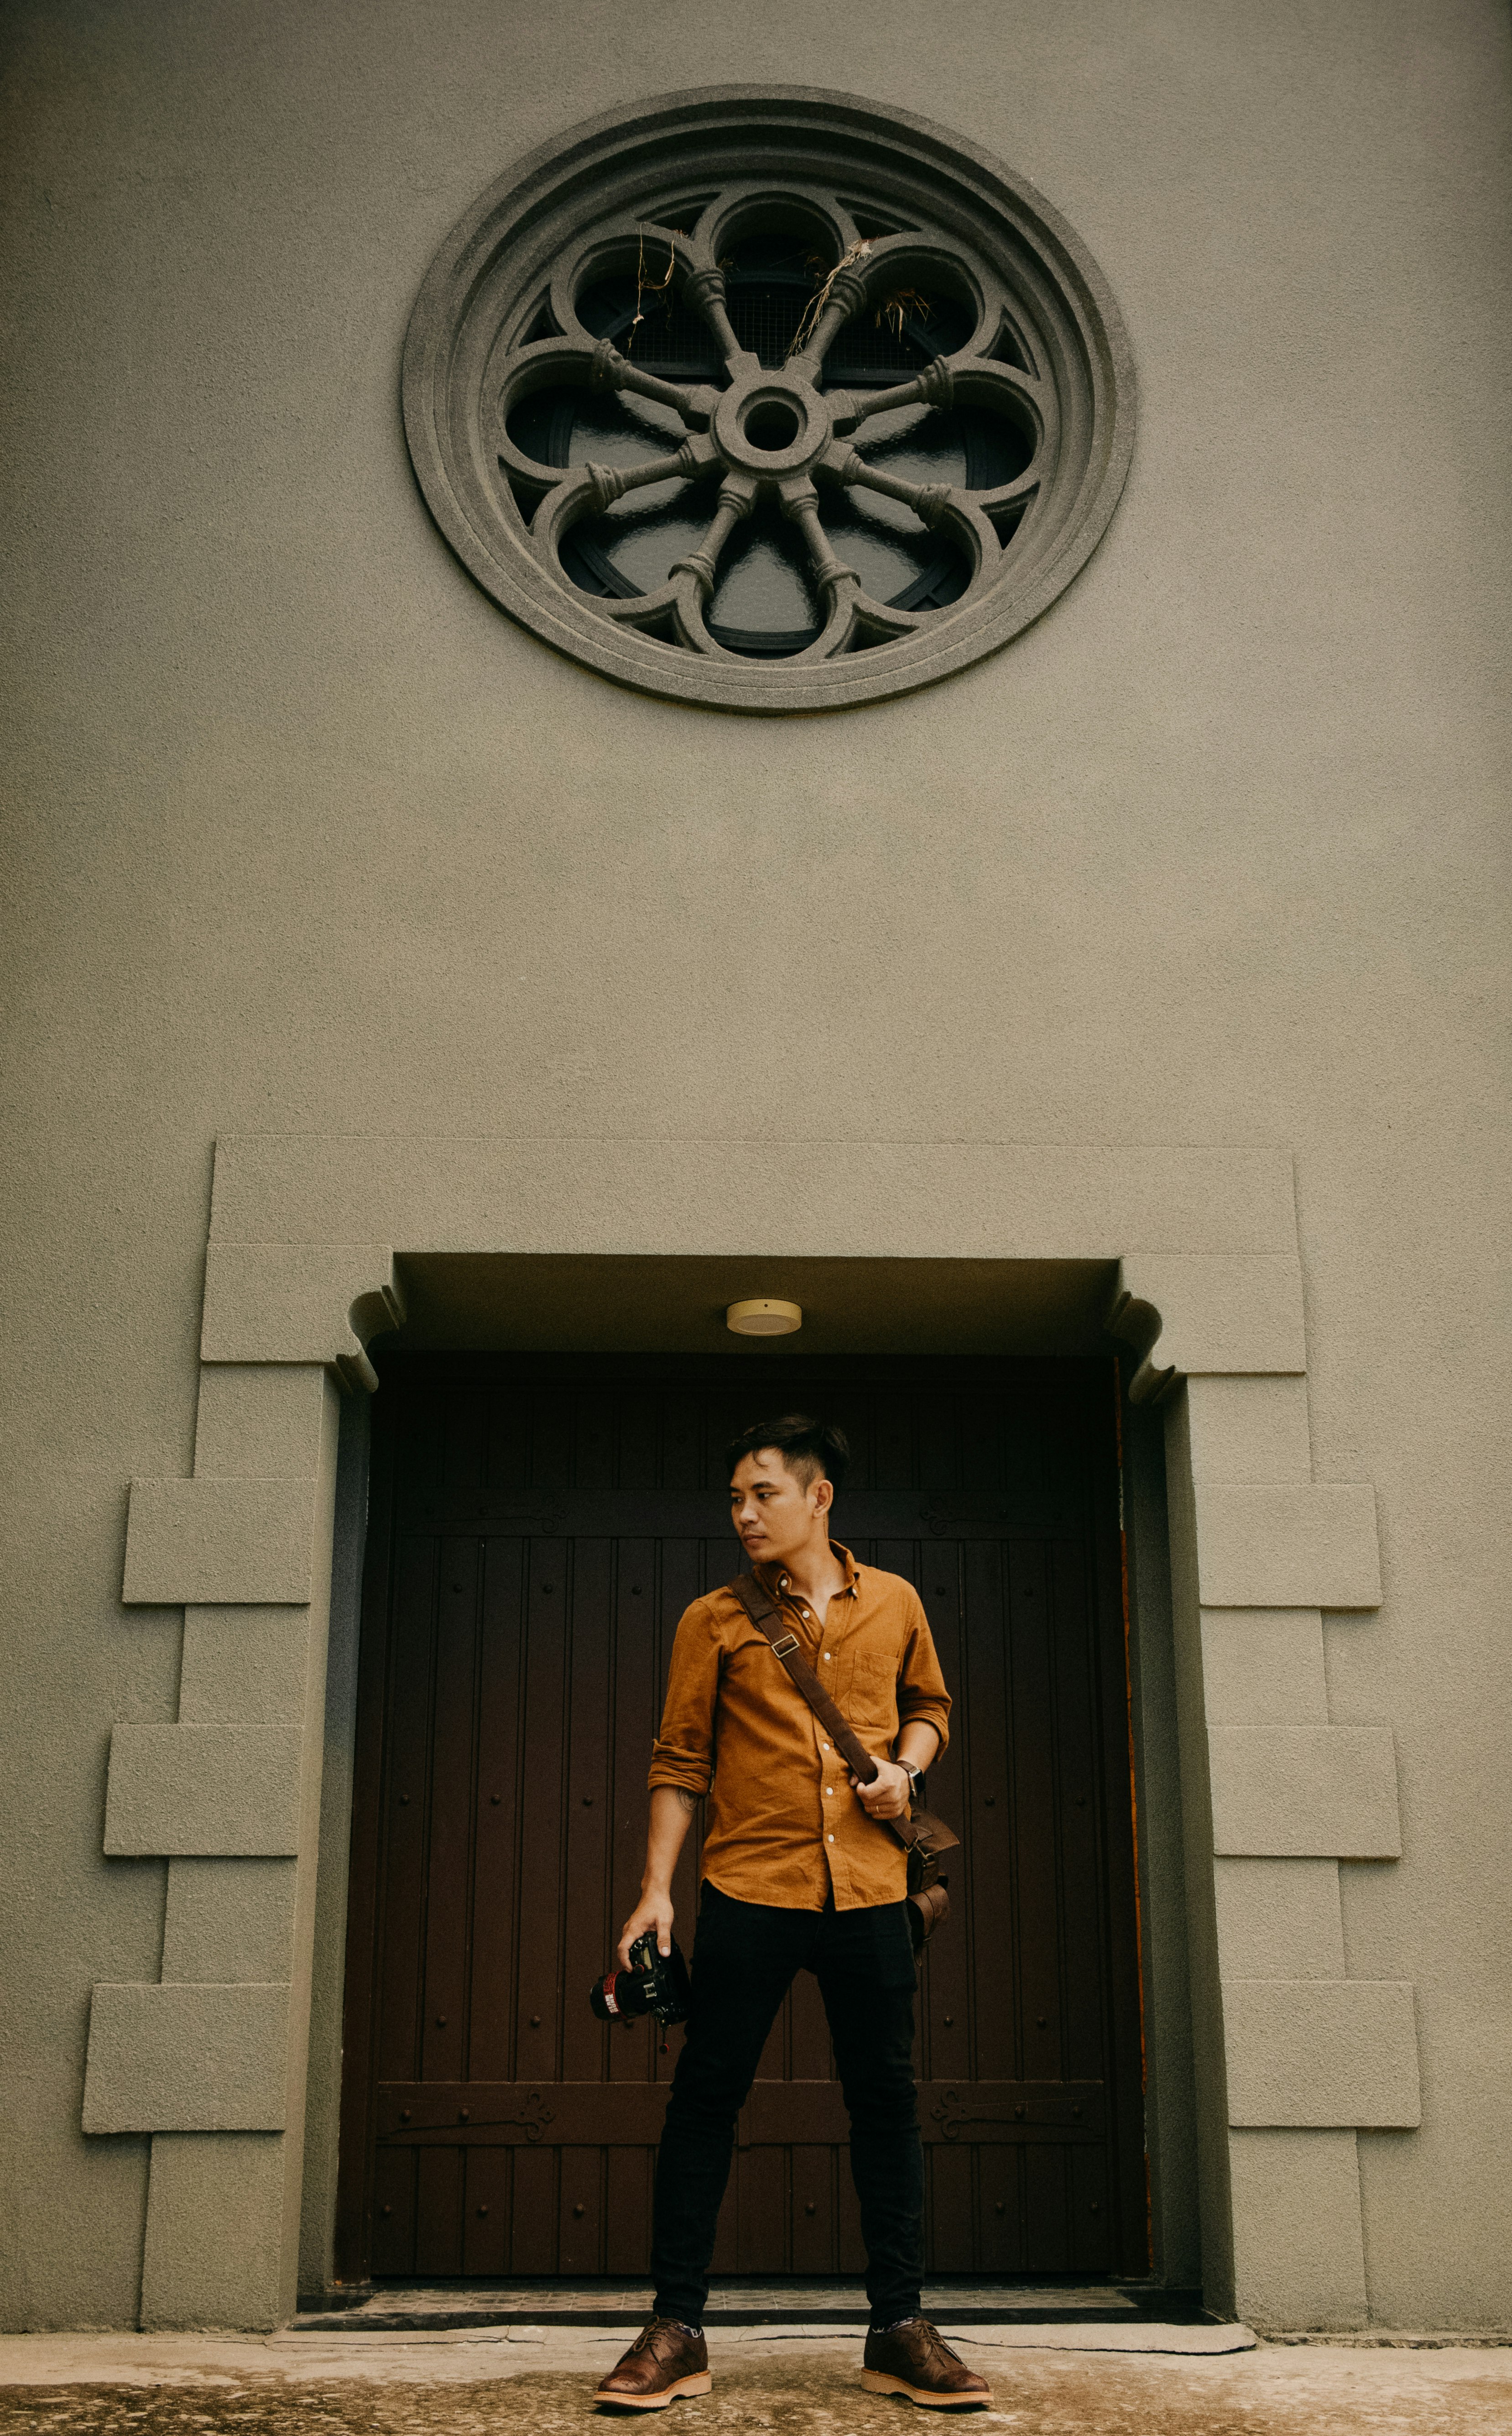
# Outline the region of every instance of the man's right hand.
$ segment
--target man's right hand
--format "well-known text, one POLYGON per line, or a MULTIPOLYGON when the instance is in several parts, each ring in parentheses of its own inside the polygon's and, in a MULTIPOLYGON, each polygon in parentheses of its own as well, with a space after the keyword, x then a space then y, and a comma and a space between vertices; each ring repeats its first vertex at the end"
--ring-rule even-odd
POLYGON ((630 1947, 648 1930, 655 1930, 659 1954, 667 1958, 670 1952, 674 1913, 670 1891, 643 1892, 639 1902, 625 1924, 617 1954, 619 1969, 630 1969, 630 1947))

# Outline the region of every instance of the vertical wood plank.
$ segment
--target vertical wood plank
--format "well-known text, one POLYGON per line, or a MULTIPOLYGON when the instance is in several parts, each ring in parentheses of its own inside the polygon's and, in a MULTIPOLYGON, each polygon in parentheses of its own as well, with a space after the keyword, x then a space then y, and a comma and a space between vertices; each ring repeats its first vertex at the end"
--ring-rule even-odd
POLYGON ((1030 2271, 1067 2272, 1073 2267, 1067 2184, 1066 2150, 1047 2144, 1028 2146, 1023 2152, 1029 2251, 1025 2263, 1030 2271))
POLYGON ((527 1591, 526 1702, 524 1734, 529 1766, 520 1836, 519 1967, 516 1991, 517 2050, 523 2060, 540 2057, 540 2069, 557 2078, 563 1999, 561 1936, 562 1869, 565 1796, 567 1644, 564 1624, 567 1550, 563 1540, 541 1538, 529 1542, 527 1591))
MULTIPOLYGON (((520 1852, 521 1806, 532 1773, 523 1743, 523 1616, 525 1540, 495 1535, 484 1543, 481 1601, 477 1833, 472 1924, 472 1972, 469 1994, 469 2070, 473 2079, 507 2080, 515 2077, 515 1989, 516 1923, 521 1887, 520 1852)), ((537 2030, 521 2037, 517 2068, 524 2079, 541 2070, 547 2058, 537 2030)))
POLYGON ((544 2144, 517 2148, 513 2153, 513 2201, 511 2222, 511 2272, 523 2275, 553 2274, 558 2270, 558 2170, 560 2150, 544 2144))
POLYGON ((579 1538, 573 1544, 560 1600, 567 1638, 568 1749, 565 1774, 565 1895, 563 1932, 562 2076, 571 2081, 606 2079, 611 2039, 624 2034, 596 2021, 588 2006, 588 1987, 608 1967, 610 1841, 613 1817, 609 1724, 613 1542, 606 1540, 579 1538))
POLYGON ((504 2276, 509 2271, 513 2151, 508 2148, 471 2147, 461 2151, 465 2159, 463 2215, 462 2273, 486 2278, 504 2276))
POLYGON ((651 2244, 652 2175, 656 2151, 644 2148, 621 2146, 607 2150, 603 2239, 603 2272, 633 2278, 645 2273, 651 2244))
POLYGON ((660 1445, 660 1483, 668 1489, 695 1489, 704 1485, 704 1438, 703 1399, 695 1393, 667 1388, 658 1399, 660 1445))
POLYGON ((560 2150, 559 2272, 565 2275, 595 2275, 602 2271, 604 2150, 599 2147, 564 2146, 560 2150))
POLYGON ((464 2150, 459 2148, 422 2148, 417 2153, 414 2271, 421 2276, 452 2276, 461 2271, 464 2150))
POLYGON ((384 1849, 379 1943, 376 2056, 377 2079, 409 2079, 419 2072, 421 2056, 422 1962, 426 1890, 426 1800, 433 1644, 436 1551, 433 1542, 407 1535, 398 1547, 391 1662, 388 1749, 382 1782, 384 1849))
POLYGON ((968 2057, 958 2017, 954 2045, 947 2033, 931 2049, 931 2069, 938 2078, 1014 2079, 1017 2075, 1016 2007, 1021 1923, 1018 1891, 1025 1834, 1042 1834, 1044 1824, 1031 1812, 1026 1818, 1012 1775, 1013 1750, 1005 1731, 1008 1696, 1004 1644, 1004 1549, 992 1542, 969 1542, 963 1551, 965 1586, 963 1723, 972 1800, 970 1813, 971 2051, 968 2057))
MULTIPOLYGON (((651 1802, 645 1780, 659 1722, 656 1633, 657 1548, 654 1540, 625 1540, 616 1543, 612 1696, 613 1708, 609 1795, 612 1804, 609 1883, 598 1969, 609 1969, 621 1926, 638 1899, 651 1802)), ((608 2075, 613 2079, 644 2080, 654 2076, 652 2029, 646 2024, 624 2031, 617 2027, 608 2039, 608 2075)), ((678 1940, 686 1953, 692 1943, 687 1922, 681 1919, 675 1923, 678 1940)))
POLYGON ((1071 2265, 1079 2272, 1104 2273, 1115 2265, 1112 2251, 1114 2230, 1108 2206, 1109 2178, 1106 2152, 1091 2146, 1069 2149, 1071 2265))
POLYGON ((516 1497, 529 1485, 530 1458, 530 1397, 504 1387, 490 1395, 487 1411, 484 1499, 489 1511, 495 1511, 508 1498, 516 1497))
POLYGON ((786 2148, 763 2147, 737 2150, 737 2273, 786 2273, 791 2271, 789 2234, 790 2151, 786 2148))
MULTIPOLYGON (((454 2080, 463 2077, 466 2058, 469 1899, 471 1885, 480 1543, 473 1538, 446 1537, 440 1542, 431 1717, 421 2079, 454 2080)), ((470 1452, 476 1448, 476 1430, 466 1441, 470 1452)))
POLYGON ((416 2151, 401 2149, 383 2149, 377 2152, 374 2184, 373 2272, 383 2277, 408 2274, 415 2272, 416 2151))
POLYGON ((1145 2139, 1144 2043, 1138 1930, 1138 1905, 1121 1484, 1119 1471, 1122 1388, 1120 1366, 1113 1362, 1092 1383, 1086 1418, 1091 1547, 1088 1581, 1095 1623, 1100 1783, 1101 1888, 1106 1927, 1109 2131, 1109 2211, 1114 2223, 1110 2254, 1120 2272, 1139 2276, 1150 2270, 1152 2238, 1149 2161, 1145 2139))
POLYGON ((739 2151, 734 2161, 718 2219, 715 2245, 711 2264, 711 2273, 718 2275, 732 2275, 739 2271, 739 2151))
POLYGON ((1061 1888, 1060 1974, 1063 2029, 1060 2068, 1068 2079, 1103 2079, 1105 2070, 1104 1944, 1105 1902, 1099 1835, 1098 1764, 1093 1711, 1095 1692, 1085 1564, 1082 1550, 1073 1543, 1051 1542, 1046 1586, 1051 1608, 1061 1888))
POLYGON ((979 2232, 977 2255, 982 2270, 1004 2274, 1018 2272, 1023 2265, 1019 2167, 1022 2148, 1005 2143, 983 2142, 977 2147, 979 2232))
POLYGON ((933 2145, 927 2152, 929 2162, 930 2236, 928 2256, 930 2266, 936 2273, 967 2271, 976 2262, 972 2201, 972 2149, 964 2143, 959 2146, 933 2145))
POLYGON ((1023 2078, 1051 2080, 1061 2076, 1060 1892, 1057 1865, 1058 1818, 1047 1567, 1043 1542, 1016 1542, 1011 1554, 1009 1611, 1016 1865, 1018 1930, 1020 2056, 1023 2078))
POLYGON ((958 1486, 959 1458, 956 1420, 956 1401, 950 1394, 928 1390, 917 1398, 914 1429, 918 1487, 924 1489, 947 1489, 958 1486))
POLYGON ((441 1519, 452 1529, 463 1528, 484 1511, 488 1442, 489 1399, 482 1386, 473 1386, 449 1396, 442 1405, 443 1426, 440 1434, 443 1452, 441 1519))
POLYGON ((858 2276, 864 2273, 867 2256, 861 2235, 860 2210, 847 2149, 840 2149, 835 2151, 837 2162, 836 2201, 836 2271, 842 2275, 858 2276))
POLYGON ((830 2146, 794 2146, 791 2150, 791 2271, 800 2275, 826 2275, 835 2272, 834 2149, 830 2146))
MULTIPOLYGON (((965 1552, 960 1542, 944 1538, 916 1545, 912 1576, 923 1601, 945 1680, 953 1696, 949 1749, 927 1776, 928 1802, 962 1838, 961 1849, 951 1853, 946 1870, 951 1911, 947 1928, 927 1945, 920 1962, 918 2067, 921 2078, 944 2078, 965 2067, 976 2070, 977 2041, 975 2014, 976 1884, 981 1802, 972 1770, 972 1714, 965 1646, 965 1552)), ((1006 1912, 1006 1889, 999 1888, 999 1903, 1006 1912)))

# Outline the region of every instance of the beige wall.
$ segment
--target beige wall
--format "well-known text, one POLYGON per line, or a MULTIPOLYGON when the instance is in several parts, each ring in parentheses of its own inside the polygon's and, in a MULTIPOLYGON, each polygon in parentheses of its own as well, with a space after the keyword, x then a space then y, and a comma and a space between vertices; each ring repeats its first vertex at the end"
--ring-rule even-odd
POLYGON ((927 24, 902 0, 763 9, 228 5, 15 9, 8 72, 8 449, 15 467, 5 763, 12 791, 7 1433, 9 1766, 5 2118, 17 2141, 9 2324, 130 2323, 139 2310, 148 2143, 78 2129, 89 1989, 159 1977, 165 1866, 103 1855, 104 1763, 112 1723, 178 1714, 179 1618, 119 1601, 127 1481, 189 1473, 213 1140, 244 1132, 757 1140, 821 1250, 855 1186, 850 1142, 1279 1145, 1295 1155, 1315 1477, 1377 1487, 1385 1603, 1326 1627, 1328 1716, 1396 1731, 1404 1858, 1344 1864, 1341 1931, 1350 1977, 1416 1985, 1424 2123, 1358 2139, 1369 2310, 1386 2324, 1512 2320, 1506 1865, 1504 1071, 1504 835, 1506 27, 1492 0, 1349 0, 1229 9, 1204 0, 965 0, 927 24), (1070 594, 1009 652, 909 701, 798 723, 683 711, 616 690, 512 627, 467 582, 427 521, 402 447, 396 366, 408 304, 439 238, 513 154, 636 91, 756 78, 831 84, 922 113, 999 151, 1067 213, 1104 268, 1128 322, 1142 389, 1134 473, 1109 535, 1070 594))

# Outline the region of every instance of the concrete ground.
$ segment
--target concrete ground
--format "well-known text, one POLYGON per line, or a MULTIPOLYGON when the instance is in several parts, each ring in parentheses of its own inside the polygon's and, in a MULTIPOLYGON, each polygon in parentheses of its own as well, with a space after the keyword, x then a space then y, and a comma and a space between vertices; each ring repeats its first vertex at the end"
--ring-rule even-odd
MULTIPOLYGON (((595 2422, 590 2387, 625 2344, 625 2332, 520 2326, 490 2334, 232 2337, 26 2336, 0 2339, 0 2430, 9 2436, 548 2436, 595 2422)), ((1512 2349, 1344 2343, 1266 2344, 1235 2327, 1153 2330, 1172 2350, 1136 2348, 1134 2328, 1022 2327, 962 2329, 950 2339, 994 2383, 993 2404, 965 2424, 1012 2427, 1022 2436, 1505 2436, 1512 2426, 1512 2349)), ((686 2436, 903 2436, 911 2406, 860 2391, 859 2340, 826 2330, 727 2329, 711 2347, 715 2392, 654 2422, 686 2436)))

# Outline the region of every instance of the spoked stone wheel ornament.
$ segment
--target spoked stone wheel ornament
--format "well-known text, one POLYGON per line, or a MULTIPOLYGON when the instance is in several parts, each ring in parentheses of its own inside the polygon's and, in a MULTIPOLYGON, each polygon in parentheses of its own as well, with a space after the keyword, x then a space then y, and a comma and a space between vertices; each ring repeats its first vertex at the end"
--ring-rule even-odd
POLYGON ((1098 269, 1058 214, 1005 167, 925 123, 826 92, 728 89, 672 96, 573 130, 498 182, 455 229, 426 277, 406 342, 403 398, 411 460, 436 522, 478 583, 521 623, 578 660, 641 689, 694 703, 771 713, 858 704, 919 687, 996 650, 1042 613, 1084 566, 1113 514, 1133 446, 1133 381, 1123 327, 1098 269))

